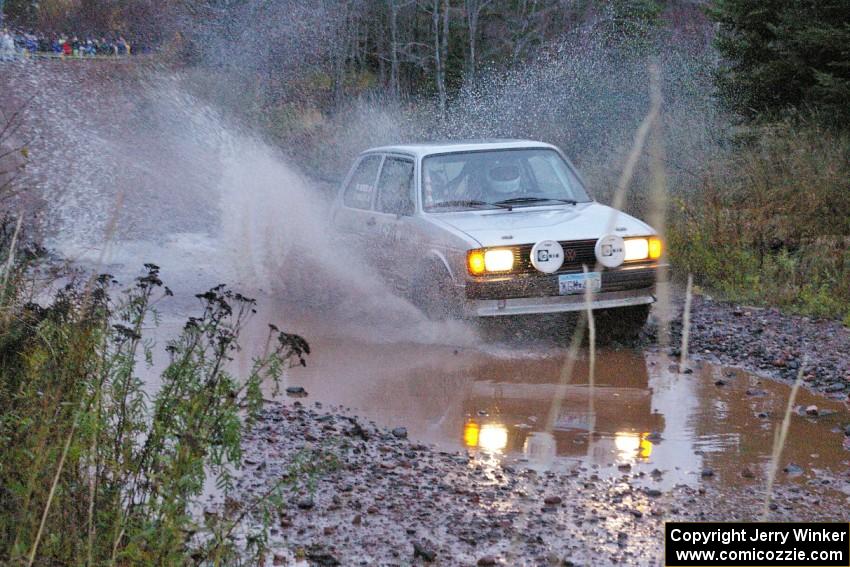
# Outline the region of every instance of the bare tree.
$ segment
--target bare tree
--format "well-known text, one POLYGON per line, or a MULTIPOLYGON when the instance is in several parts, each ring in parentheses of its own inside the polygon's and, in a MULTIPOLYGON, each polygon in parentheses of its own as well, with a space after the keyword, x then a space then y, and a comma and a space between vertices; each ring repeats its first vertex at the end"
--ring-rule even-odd
POLYGON ((9 114, 0 109, 0 204, 16 194, 15 182, 25 165, 28 157, 26 145, 20 143, 16 136, 21 126, 21 108, 9 114))
POLYGON ((467 66, 468 80, 474 81, 476 70, 476 47, 478 34, 478 30, 481 13, 491 4, 493 0, 464 0, 468 32, 468 64, 467 66))
POLYGON ((400 95, 400 51, 405 50, 411 46, 409 42, 403 46, 400 40, 399 19, 399 15, 401 11, 411 5, 415 5, 416 0, 387 0, 389 9, 390 45, 390 72, 389 89, 392 96, 397 99, 400 95))
POLYGON ((450 4, 450 0, 433 0, 432 11, 432 23, 434 46, 435 78, 438 95, 438 105, 441 116, 445 114, 447 100, 446 77, 446 63, 448 51, 449 18, 450 4))

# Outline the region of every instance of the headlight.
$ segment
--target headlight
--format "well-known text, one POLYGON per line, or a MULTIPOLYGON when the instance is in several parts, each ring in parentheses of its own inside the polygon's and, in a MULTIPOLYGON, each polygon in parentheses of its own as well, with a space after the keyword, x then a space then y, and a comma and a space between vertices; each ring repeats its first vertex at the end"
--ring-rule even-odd
POLYGON ((497 249, 475 250, 469 252, 467 258, 468 269, 470 274, 478 276, 488 272, 506 272, 512 270, 514 263, 514 254, 513 250, 506 248, 495 248, 497 249))
POLYGON ((485 269, 489 272, 499 272, 508 271, 513 268, 514 260, 514 255, 512 250, 508 249, 496 249, 492 250, 487 250, 484 255, 485 269))
POLYGON ((624 240, 625 250, 625 262, 644 260, 648 259, 655 260, 661 257, 663 249, 662 241, 657 237, 648 237, 644 238, 630 238, 624 240))

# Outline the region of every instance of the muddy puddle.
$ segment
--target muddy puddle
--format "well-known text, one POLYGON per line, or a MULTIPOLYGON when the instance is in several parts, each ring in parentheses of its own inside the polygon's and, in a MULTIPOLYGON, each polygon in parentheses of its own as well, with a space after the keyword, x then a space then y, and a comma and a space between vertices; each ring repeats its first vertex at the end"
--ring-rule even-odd
MULTIPOLYGON (((345 327, 331 322, 286 317, 288 330, 305 335, 313 350, 306 368, 294 368, 287 374, 285 386, 302 386, 309 395, 296 400, 305 405, 339 406, 388 428, 405 427, 410 438, 448 451, 467 450, 484 460, 563 472, 578 468, 593 469, 601 478, 637 473, 639 482, 661 489, 709 482, 731 488, 764 487, 775 433, 782 421, 791 389, 788 385, 729 368, 694 362, 689 373, 679 373, 673 360, 658 352, 607 348, 598 350, 593 388, 589 385, 587 351, 582 349, 571 376, 564 376, 565 347, 547 339, 484 343, 469 329, 448 328, 428 333, 408 329, 389 334, 373 327, 345 327), (552 401, 560 385, 564 400, 554 414, 552 401), (415 335, 429 335, 426 343, 415 341, 415 335)), ((778 473, 778 482, 826 484, 845 476, 850 460, 843 430, 850 420, 844 403, 800 390, 778 473)), ((254 348, 265 340, 266 321, 258 318, 245 335, 246 346, 237 362, 243 371, 249 367, 254 348)))
MULTIPOLYGON (((384 427, 405 427, 410 438, 449 451, 468 450, 482 461, 563 472, 581 468, 590 469, 601 477, 637 474, 641 483, 661 489, 710 482, 731 488, 764 487, 775 433, 783 418, 791 388, 786 384, 755 376, 741 370, 694 362, 689 373, 678 373, 675 361, 658 352, 604 348, 598 351, 593 388, 589 383, 587 351, 583 348, 570 376, 564 375, 565 351, 563 344, 543 339, 486 343, 468 329, 453 327, 427 331, 409 327, 392 332, 372 326, 346 326, 334 322, 299 319, 276 311, 280 320, 289 320, 286 329, 306 336, 313 350, 306 368, 295 368, 287 373, 284 386, 302 386, 309 395, 299 398, 278 397, 291 403, 341 406, 384 427), (553 414, 552 401, 560 386, 563 401, 553 414), (414 340, 427 335, 427 342, 414 340)), ((850 420, 846 404, 800 389, 778 473, 778 482, 827 484, 845 476, 850 464, 850 452, 844 430, 850 420)), ((240 372, 247 371, 257 347, 266 341, 267 320, 258 315, 244 336, 245 347, 236 362, 240 372)), ((177 332, 179 319, 176 315, 165 318, 158 334, 166 337, 177 332)), ((834 482, 835 489, 848 483, 834 482)))
MULTIPOLYGON (((449 450, 468 449, 485 457, 514 461, 545 471, 587 466, 597 468, 600 475, 617 475, 626 470, 646 472, 646 480, 663 488, 709 480, 727 485, 763 484, 771 456, 774 432, 782 420, 790 391, 786 385, 758 378, 738 370, 698 364, 690 375, 677 373, 666 356, 626 350, 600 350, 591 400, 586 353, 581 353, 551 431, 546 425, 564 365, 564 356, 548 349, 501 349, 495 354, 478 350, 403 344, 343 344, 316 340, 316 354, 308 368, 292 371, 288 382, 305 387, 311 401, 345 406, 383 426, 406 426, 410 436, 449 450)), ((801 414, 806 406, 817 405, 819 416, 793 415, 783 456, 781 477, 802 479, 842 472, 850 463, 850 453, 843 447, 846 412, 843 404, 800 391, 797 402, 801 414)))

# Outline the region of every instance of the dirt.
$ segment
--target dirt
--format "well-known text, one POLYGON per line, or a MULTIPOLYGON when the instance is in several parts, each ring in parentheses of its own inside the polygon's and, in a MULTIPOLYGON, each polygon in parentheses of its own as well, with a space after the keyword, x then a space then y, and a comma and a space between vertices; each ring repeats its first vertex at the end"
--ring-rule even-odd
MULTIPOLYGON (((320 478, 312 491, 305 483, 288 493, 280 513, 272 519, 269 561, 274 564, 347 565, 404 565, 433 563, 440 565, 509 565, 658 564, 662 555, 664 520, 758 520, 764 505, 764 494, 750 489, 727 489, 706 468, 700 486, 676 485, 666 491, 651 487, 652 478, 665 476, 663 470, 647 474, 622 465, 615 476, 603 477, 595 467, 579 466, 567 472, 540 472, 496 460, 485 454, 439 451, 333 407, 330 411, 295 403, 271 403, 247 443, 244 473, 236 489, 245 503, 263 492, 284 473, 301 450, 331 451, 340 460, 339 468, 320 478)), ((808 485, 780 485, 775 491, 768 520, 842 519, 846 504, 830 493, 835 488, 822 481, 808 485)))
MULTIPOLYGON (((285 493, 282 508, 271 516, 269 565, 509 565, 660 564, 665 520, 750 520, 843 521, 850 496, 850 433, 845 390, 823 393, 846 376, 848 334, 839 324, 786 316, 777 311, 734 306, 699 296, 694 299, 689 363, 681 369, 675 346, 667 351, 650 345, 609 345, 598 348, 592 383, 587 349, 581 349, 573 365, 568 365, 563 343, 543 338, 491 342, 449 340, 445 329, 434 329, 446 342, 421 342, 421 332, 365 337, 362 330, 290 319, 290 328, 308 337, 315 350, 307 368, 292 370, 285 385, 292 392, 270 402, 260 423, 246 439, 242 475, 230 500, 244 507, 280 479, 305 450, 334 455, 341 466, 285 493), (789 384, 805 358, 806 383, 793 405, 787 442, 775 464, 771 448, 788 406, 789 384), (766 492, 768 472, 776 464, 776 482, 770 499, 766 492), (556 391, 562 401, 554 411, 556 391)), ((235 511, 211 500, 207 512, 233 515, 235 511)), ((254 517, 240 537, 259 526, 262 518, 254 517)), ((674 345, 681 331, 674 325, 674 345)))
MULTIPOLYGON (((695 295, 692 306, 692 322, 689 341, 691 355, 708 361, 737 366, 773 378, 789 381, 795 380, 802 366, 805 386, 837 398, 846 398, 850 388, 850 329, 835 320, 811 318, 786 314, 775 308, 762 308, 732 304, 714 300, 708 296, 695 295)), ((681 339, 681 324, 677 322, 673 327, 677 345, 681 339)), ((670 353, 679 357, 680 350, 674 346, 670 353)))

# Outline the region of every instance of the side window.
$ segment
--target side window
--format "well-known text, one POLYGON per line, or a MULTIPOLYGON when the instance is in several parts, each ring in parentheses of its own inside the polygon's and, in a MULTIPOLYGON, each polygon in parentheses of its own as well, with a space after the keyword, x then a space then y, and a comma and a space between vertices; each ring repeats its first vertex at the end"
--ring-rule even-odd
POLYGON ((409 160, 391 157, 387 157, 383 166, 378 184, 378 195, 377 210, 386 213, 405 215, 412 215, 415 209, 413 198, 414 172, 414 163, 409 160))
POLYGON ((343 195, 343 201, 346 206, 361 209, 370 209, 375 188, 375 182, 381 158, 380 156, 367 156, 360 161, 343 195))

